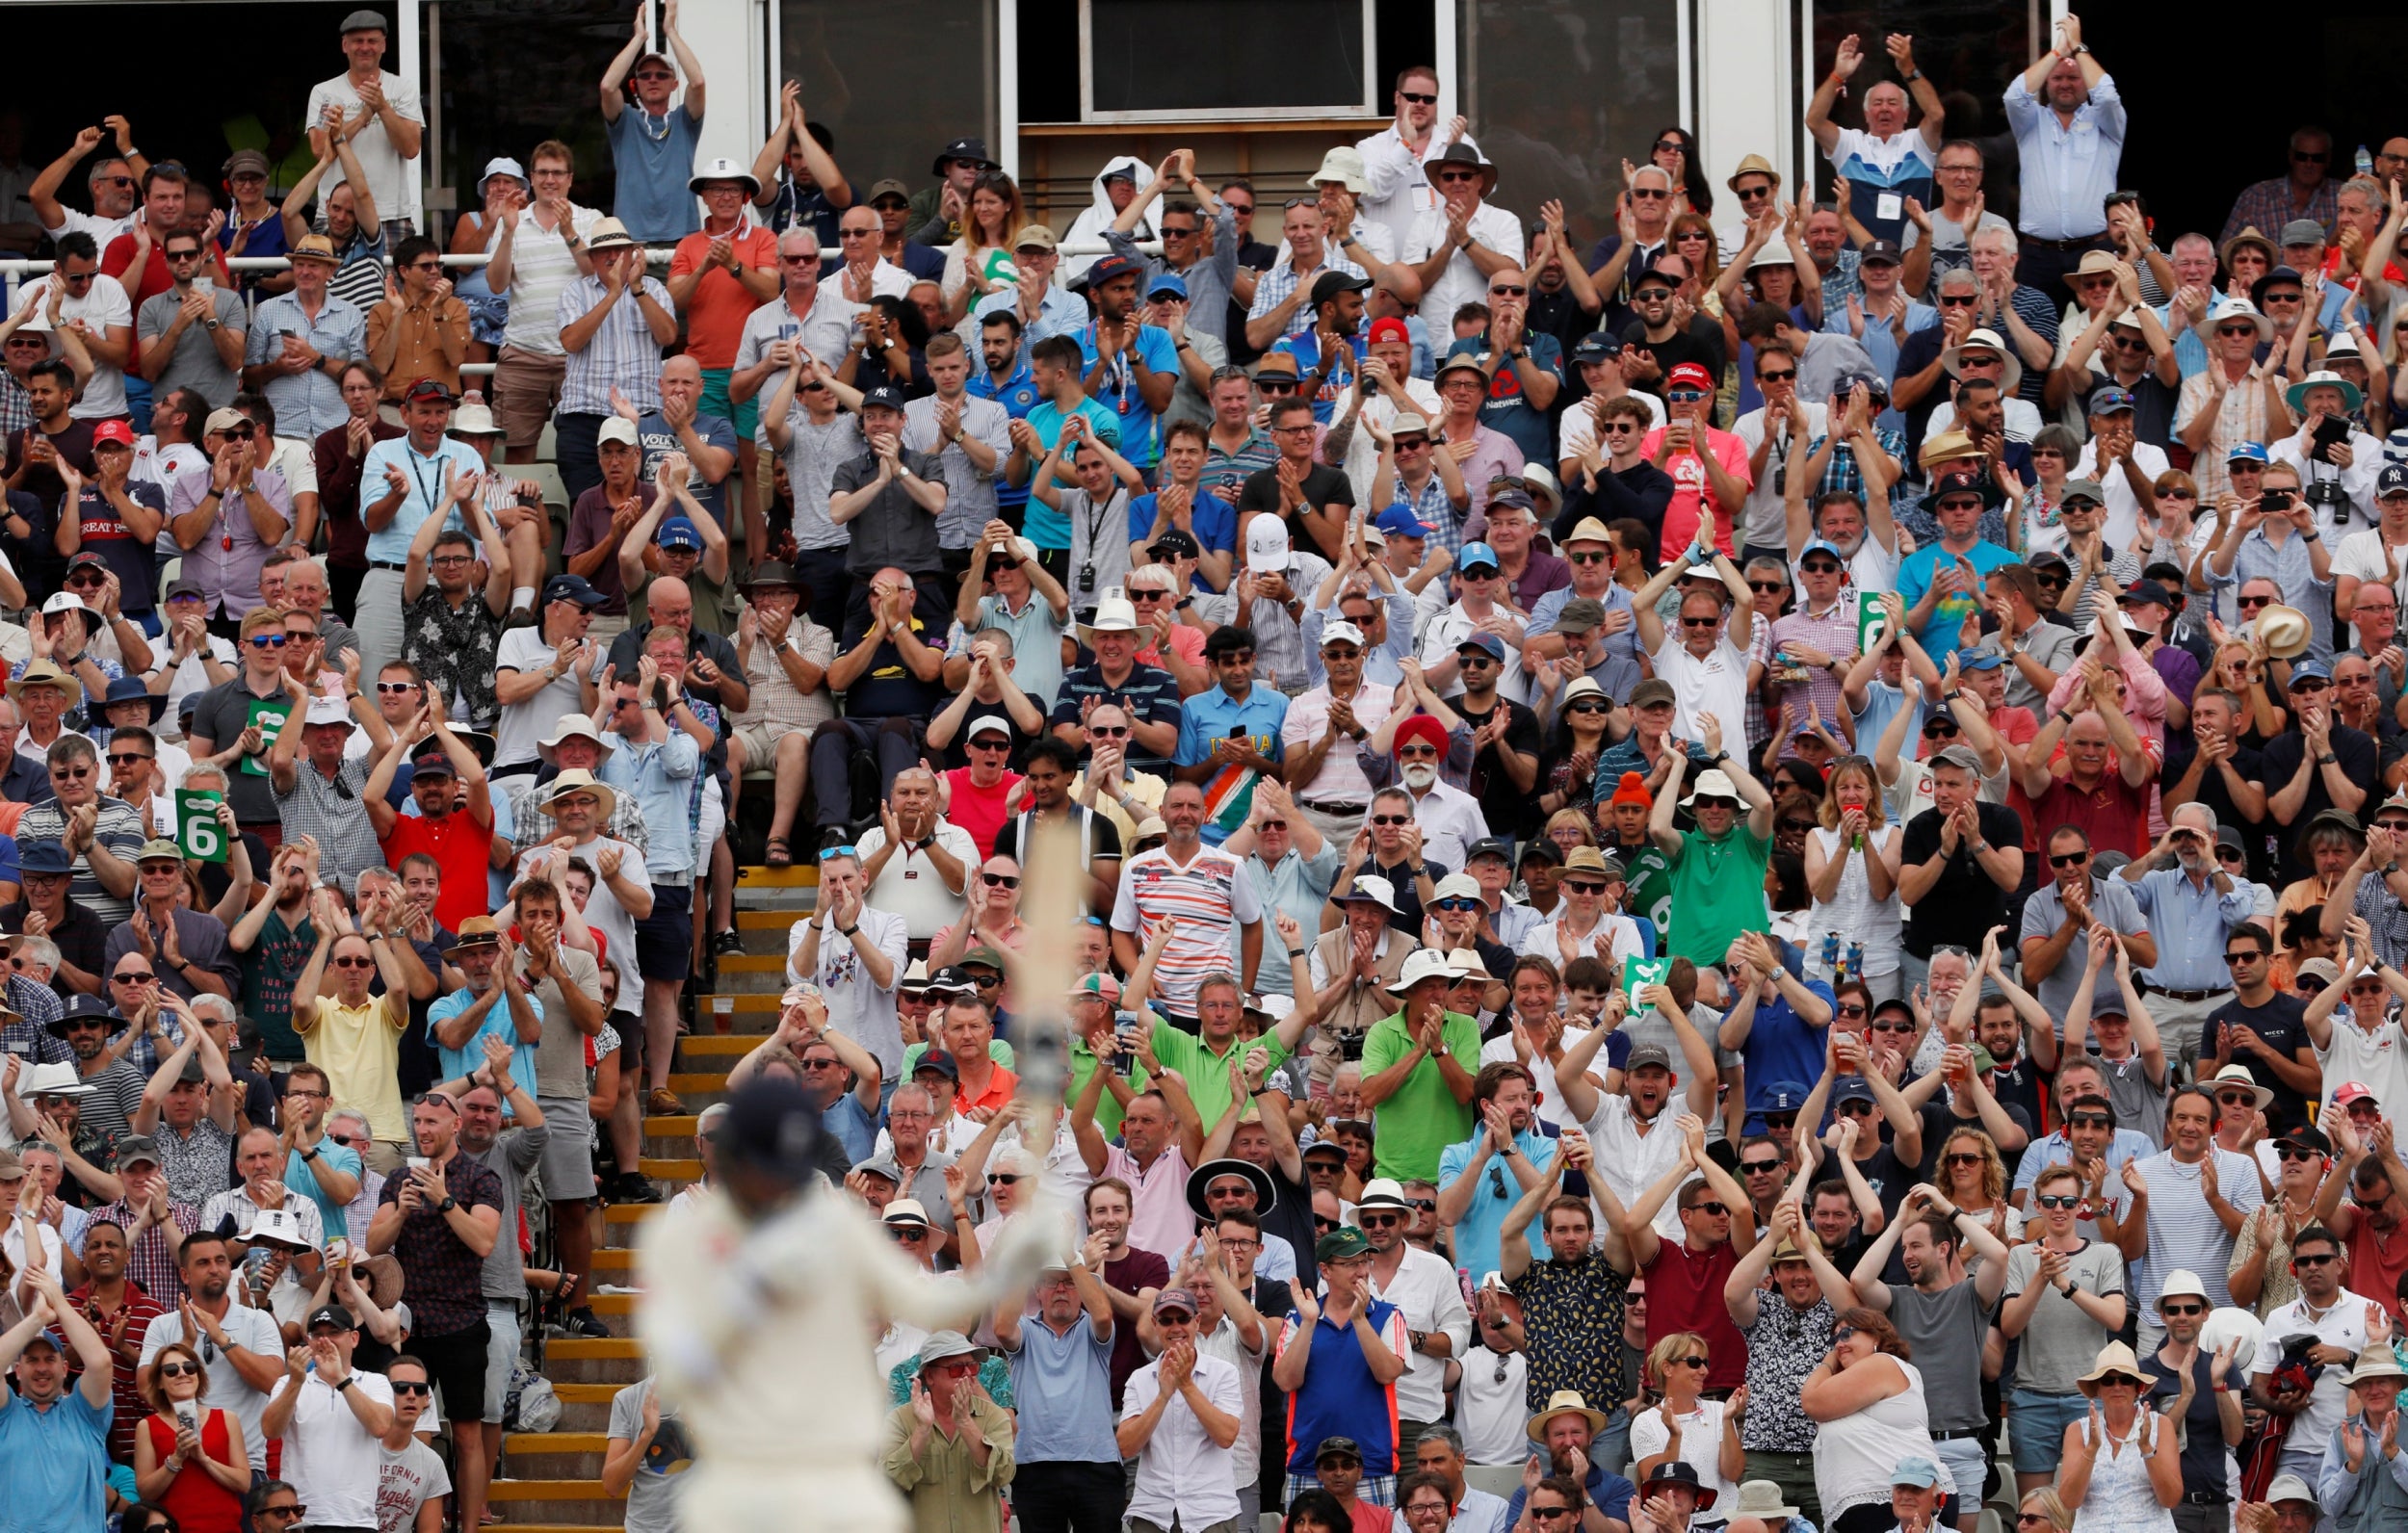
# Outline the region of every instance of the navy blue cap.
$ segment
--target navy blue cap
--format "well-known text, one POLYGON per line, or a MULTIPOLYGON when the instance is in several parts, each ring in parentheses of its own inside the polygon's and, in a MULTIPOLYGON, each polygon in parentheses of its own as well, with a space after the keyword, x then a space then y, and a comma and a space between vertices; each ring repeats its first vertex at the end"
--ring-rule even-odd
POLYGON ((1997 649, 1986 644, 1959 650, 1957 656, 1961 669, 1970 671, 1997 669, 2005 663, 2005 656, 1997 649))
POLYGON ((1143 270, 1139 262, 1118 254, 1107 254, 1090 265, 1084 274, 1085 285, 1091 290, 1123 276, 1142 274, 1143 270))
POLYGON ((2379 498, 2398 493, 2408 493, 2408 466, 2394 464, 2382 469, 2377 479, 2376 491, 2379 498))
POLYGON ((1875 1095, 1868 1082, 1861 1076, 1851 1075, 1840 1078, 1835 1083, 1830 1097, 1834 1104, 1851 1101, 1877 1101, 1875 1095))
POLYGON ((934 1071, 956 1082, 959 1078, 957 1063, 945 1050, 932 1048, 913 1064, 912 1071, 914 1076, 923 1071, 934 1071))
POLYGON ((1605 331, 1594 331, 1584 337, 1577 344, 1570 358, 1576 363, 1584 363, 1605 361, 1619 356, 1624 345, 1618 337, 1605 331))
POLYGON ((1795 1081, 1783 1080, 1770 1083, 1766 1089, 1766 1098, 1757 1110, 1761 1113, 1774 1113, 1794 1112, 1800 1110, 1808 1094, 1808 1087, 1795 1081))
POLYGON ((548 579, 542 590, 542 600, 547 604, 557 601, 566 601, 590 610, 603 604, 608 598, 582 576, 564 573, 548 579))
POLYGON ((863 396, 861 408, 864 412, 871 407, 890 408, 900 413, 904 410, 906 403, 905 396, 900 388, 890 384, 885 384, 867 390, 863 396))

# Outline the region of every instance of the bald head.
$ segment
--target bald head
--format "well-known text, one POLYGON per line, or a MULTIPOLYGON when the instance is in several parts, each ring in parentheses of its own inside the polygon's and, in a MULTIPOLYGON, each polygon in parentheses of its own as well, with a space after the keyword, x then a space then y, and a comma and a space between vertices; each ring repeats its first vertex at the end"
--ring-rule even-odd
POLYGON ((655 628, 691 628, 694 611, 691 589, 686 582, 676 577, 664 575, 653 579, 644 592, 648 617, 655 628))

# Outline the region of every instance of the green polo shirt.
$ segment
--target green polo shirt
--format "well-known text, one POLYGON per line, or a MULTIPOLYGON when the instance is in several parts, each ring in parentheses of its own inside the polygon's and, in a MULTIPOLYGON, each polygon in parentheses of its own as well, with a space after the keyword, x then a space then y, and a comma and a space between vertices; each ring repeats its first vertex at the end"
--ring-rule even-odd
MULTIPOLYGON (((1374 1109, 1375 1135, 1374 1165, 1376 1176, 1436 1182, 1443 1149, 1469 1137, 1476 1121, 1472 1105, 1455 1101, 1435 1059, 1425 1058, 1414 1068, 1401 1086, 1374 1109)), ((1367 1082, 1406 1057, 1415 1048, 1400 1011, 1376 1022, 1366 1034, 1360 1072, 1367 1082)), ((1481 1043, 1477 1020, 1460 1014, 1445 1013, 1442 1032, 1447 1051, 1469 1077, 1479 1073, 1481 1043)))
POLYGON ((1228 1078, 1230 1059, 1259 1046, 1269 1051, 1269 1068, 1276 1069, 1291 1056, 1291 1052, 1272 1031, 1251 1041, 1234 1036, 1228 1049, 1216 1054, 1199 1035, 1186 1032, 1162 1020, 1155 1026, 1151 1042, 1157 1059, 1164 1068, 1176 1071, 1183 1078, 1208 1134, 1234 1104, 1228 1078))
POLYGON ((1673 907, 1680 916, 1666 945, 1658 950, 1669 956, 1689 958, 1699 968, 1725 960, 1731 942, 1742 932, 1767 932, 1770 926, 1764 883, 1772 842, 1755 835, 1743 818, 1724 837, 1715 840, 1695 829, 1686 834, 1681 852, 1672 862, 1673 907))

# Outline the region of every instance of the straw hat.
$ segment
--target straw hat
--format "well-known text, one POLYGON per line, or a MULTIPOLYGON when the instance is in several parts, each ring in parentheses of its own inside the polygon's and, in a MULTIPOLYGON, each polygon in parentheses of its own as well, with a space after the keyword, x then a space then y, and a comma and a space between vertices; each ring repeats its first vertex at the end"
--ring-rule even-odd
POLYGON ((2102 1382, 2110 1376, 2125 1376, 2146 1383, 2147 1376, 2143 1372, 2131 1347, 2120 1341, 2111 1341, 2099 1351, 2094 1368, 2077 1380, 2078 1387, 2084 1395, 2095 1398, 2102 1382))

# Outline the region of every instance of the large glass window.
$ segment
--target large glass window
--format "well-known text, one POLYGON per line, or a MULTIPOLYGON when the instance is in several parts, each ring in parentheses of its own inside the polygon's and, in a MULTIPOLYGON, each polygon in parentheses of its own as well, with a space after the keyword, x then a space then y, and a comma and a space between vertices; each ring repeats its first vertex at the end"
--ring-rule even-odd
POLYGON ((821 0, 781 0, 782 78, 799 82, 805 116, 832 132, 834 158, 861 195, 877 177, 898 176, 916 189, 932 181, 930 167, 945 143, 961 136, 983 136, 993 151, 997 138, 994 10, 990 0, 890 0, 872 7, 821 0))
MULTIPOLYGON (((1863 127, 1862 96, 1872 85, 1898 77, 1883 41, 1892 32, 1912 36, 1915 64, 1933 83, 1947 111, 1949 138, 1974 140, 1985 156, 1984 201, 1986 210, 2015 222, 2019 199, 2016 150, 2003 110, 2003 93, 2010 80, 2031 64, 2033 16, 2041 13, 2018 0, 1997 0, 1993 3, 1947 6, 1887 4, 1856 9, 1816 10, 1808 80, 1819 82, 1829 70, 1841 39, 1856 34, 1867 58, 1831 117, 1841 127, 1863 127)), ((1828 200, 1834 172, 1829 159, 1815 154, 1817 200, 1828 200)))
POLYGON ((1620 160, 1644 161, 1655 131, 1678 121, 1680 63, 1674 0, 1467 0, 1463 10, 1464 111, 1476 126, 1473 137, 1500 170, 1493 200, 1533 226, 1545 200, 1561 199, 1569 231, 1582 250, 1612 229, 1612 207, 1621 191, 1620 160))

